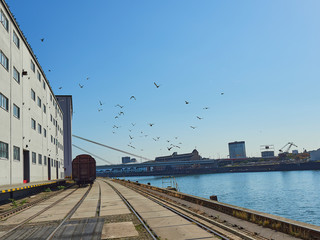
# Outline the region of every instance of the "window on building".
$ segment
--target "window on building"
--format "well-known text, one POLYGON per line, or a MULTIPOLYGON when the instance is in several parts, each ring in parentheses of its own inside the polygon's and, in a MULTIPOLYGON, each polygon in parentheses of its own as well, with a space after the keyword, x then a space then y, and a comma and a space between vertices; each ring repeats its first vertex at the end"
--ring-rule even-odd
POLYGON ((46 115, 46 106, 47 105, 43 104, 43 111, 46 115))
POLYGON ((42 127, 38 122, 38 133, 41 134, 42 132, 42 127))
POLYGON ((14 66, 13 69, 13 77, 16 81, 16 82, 20 84, 20 74, 14 66))
POLYGON ((2 94, 0 92, 0 107, 6 110, 7 112, 9 108, 8 108, 9 106, 8 101, 9 101, 7 97, 6 97, 2 94))
POLYGON ((40 108, 41 108, 42 104, 41 106, 41 100, 39 96, 37 99, 37 103, 40 108))
POLYGON ((52 123, 53 118, 51 113, 50 116, 50 120, 52 123))
POLYGON ((16 160, 20 161, 20 148, 15 146, 13 146, 13 159, 16 160))
POLYGON ((30 66, 33 72, 35 72, 35 65, 33 61, 31 59, 30 66))
POLYGON ((16 118, 20 119, 20 108, 14 104, 13 105, 13 114, 16 118))
POLYGON ((52 101, 52 94, 50 94, 50 101, 52 101))
POLYGON ((40 154, 38 154, 38 164, 42 165, 42 155, 40 154))
POLYGON ((35 130, 36 130, 36 121, 35 120, 31 118, 31 128, 35 130))
POLYGON ((16 33, 15 32, 14 30, 13 32, 13 41, 18 48, 20 47, 20 41, 16 33))
POLYGON ((43 89, 46 89, 46 84, 44 80, 43 81, 43 89))
POLYGON ((31 97, 35 102, 36 96, 35 92, 32 88, 31 90, 31 97))
POLYGON ((45 128, 43 128, 44 132, 44 137, 48 136, 47 135, 47 132, 45 128))
POLYGON ((44 156, 44 165, 47 165, 47 158, 48 157, 44 156))
POLYGON ((36 153, 34 152, 32 152, 32 163, 36 164, 36 153))
POLYGON ((39 71, 37 71, 37 78, 41 83, 41 75, 39 71))
POLYGON ((0 158, 4 158, 8 159, 8 144, 0 141, 0 158))
POLYGON ((7 31, 9 30, 9 24, 8 20, 4 14, 2 10, 0 10, 0 20, 2 24, 7 31))
POLYGON ((53 144, 53 136, 51 134, 51 141, 53 144))
POLYGON ((0 62, 3 67, 7 70, 8 70, 9 64, 8 58, 6 56, 1 50, 0 53, 0 62))

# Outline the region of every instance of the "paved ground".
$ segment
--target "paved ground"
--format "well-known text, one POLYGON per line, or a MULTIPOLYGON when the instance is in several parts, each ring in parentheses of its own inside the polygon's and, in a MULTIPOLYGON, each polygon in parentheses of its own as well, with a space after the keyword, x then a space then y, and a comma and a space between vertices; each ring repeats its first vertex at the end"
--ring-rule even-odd
MULTIPOLYGON (((128 239, 132 240, 141 239, 150 239, 146 231, 117 194, 106 182, 98 179, 93 185, 91 190, 72 218, 65 223, 62 229, 58 232, 54 239, 85 239, 91 234, 96 239, 128 239), (101 194, 100 211, 100 217, 97 217, 97 208, 99 201, 99 194, 101 194)), ((148 199, 136 192, 110 180, 106 181, 119 190, 157 235, 162 239, 217 239, 216 237, 163 207, 148 199)), ((12 235, 9 239, 25 239, 29 237, 42 239, 48 236, 54 227, 58 225, 58 220, 62 220, 88 189, 88 186, 79 189, 63 200, 31 221, 29 226, 24 227, 12 235)), ((209 215, 217 216, 222 220, 268 237, 270 239, 281 239, 285 240, 294 238, 287 235, 276 232, 269 229, 260 227, 254 224, 190 203, 181 200, 181 203, 207 213, 209 215)), ((0 222, 0 240, 7 229, 22 222, 36 213, 41 211, 55 202, 73 191, 75 189, 67 189, 60 194, 22 212, 11 217, 4 221, 0 222)))
POLYGON ((125 187, 117 183, 111 181, 107 181, 112 185, 116 187, 130 203, 133 207, 146 222, 157 235, 162 239, 176 239, 174 240, 183 239, 218 239, 211 234, 172 212, 150 200, 144 197, 136 192, 125 187))
POLYGON ((72 219, 79 218, 95 217, 97 213, 97 208, 99 197, 99 182, 96 181, 92 186, 92 188, 87 196, 75 213, 73 214, 72 219))

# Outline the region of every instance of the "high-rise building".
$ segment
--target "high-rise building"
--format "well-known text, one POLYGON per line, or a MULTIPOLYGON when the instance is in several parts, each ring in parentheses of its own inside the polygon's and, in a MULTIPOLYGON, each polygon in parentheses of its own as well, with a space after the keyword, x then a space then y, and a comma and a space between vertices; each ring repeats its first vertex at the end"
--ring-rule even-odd
POLYGON ((0 185, 15 184, 25 182, 41 181, 51 179, 58 179, 64 177, 63 126, 63 115, 62 110, 51 88, 44 71, 38 61, 30 46, 4 0, 0 0, 0 185))
POLYGON ((231 159, 238 158, 246 158, 245 143, 244 141, 234 141, 236 142, 232 142, 228 143, 229 147, 229 156, 231 159))
POLYGON ((73 111, 72 96, 70 95, 56 95, 56 97, 62 110, 63 114, 63 134, 64 140, 63 144, 64 154, 64 176, 68 178, 71 178, 72 170, 72 119, 73 111))

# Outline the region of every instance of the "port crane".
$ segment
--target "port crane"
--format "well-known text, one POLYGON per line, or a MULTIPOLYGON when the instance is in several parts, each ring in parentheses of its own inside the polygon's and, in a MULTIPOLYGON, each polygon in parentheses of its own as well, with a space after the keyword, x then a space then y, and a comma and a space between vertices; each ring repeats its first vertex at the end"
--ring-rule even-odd
POLYGON ((293 142, 289 142, 278 151, 281 153, 288 153, 291 147, 293 146, 298 147, 298 146, 293 143, 293 142), (282 150, 286 147, 287 147, 285 151, 282 150))

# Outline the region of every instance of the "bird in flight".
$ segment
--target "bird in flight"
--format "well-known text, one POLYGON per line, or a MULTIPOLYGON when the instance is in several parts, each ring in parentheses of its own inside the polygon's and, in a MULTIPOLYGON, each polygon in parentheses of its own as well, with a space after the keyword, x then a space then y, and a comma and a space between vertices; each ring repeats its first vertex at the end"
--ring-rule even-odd
POLYGON ((115 119, 118 119, 120 117, 116 116, 115 115, 115 119))
POLYGON ((135 123, 130 123, 133 125, 131 126, 135 126, 137 124, 135 123))
POLYGON ((120 128, 118 126, 114 125, 113 128, 120 128))
POLYGON ((87 77, 86 80, 89 80, 89 77, 87 77))
POLYGON ((135 138, 133 137, 130 135, 129 134, 130 139, 131 139, 135 138))
POLYGON ((79 83, 79 87, 82 88, 85 86, 80 84, 79 83))
POLYGON ((40 42, 44 42, 45 39, 43 38, 39 39, 42 41, 40 42))
POLYGON ((98 109, 98 112, 103 111, 103 109, 98 109))
POLYGON ((151 138, 155 141, 157 141, 157 139, 153 138, 151 138))
POLYGON ((221 95, 224 95, 223 91, 222 93, 221 91, 221 95))
POLYGON ((173 147, 167 147, 167 148, 169 152, 172 148, 173 147))
POLYGON ((154 124, 153 123, 149 123, 149 125, 151 128, 154 124))
POLYGON ((155 81, 154 84, 156 87, 157 88, 161 87, 159 86, 161 85, 157 85, 155 81))
POLYGON ((99 99, 99 103, 101 107, 103 104, 99 99))
POLYGON ((62 89, 62 87, 59 87, 59 89, 62 89))
POLYGON ((124 111, 123 113, 122 111, 118 113, 119 117, 121 115, 124 115, 124 111))
POLYGON ((131 95, 130 100, 132 99, 136 100, 135 96, 132 96, 131 95))
POLYGON ((196 117, 200 120, 201 120, 204 119, 198 116, 196 117))
POLYGON ((193 129, 197 128, 193 126, 189 126, 193 129))
POLYGON ((118 104, 114 106, 117 107, 123 108, 125 106, 122 106, 118 104))
POLYGON ((116 132, 112 131, 113 134, 116 134, 114 133, 116 132))
POLYGON ((209 109, 209 107, 205 107, 202 109, 207 110, 209 109))
POLYGON ((51 72, 51 69, 49 69, 48 72, 51 72))
POLYGON ((187 101, 185 101, 185 104, 189 104, 189 102, 187 101))

